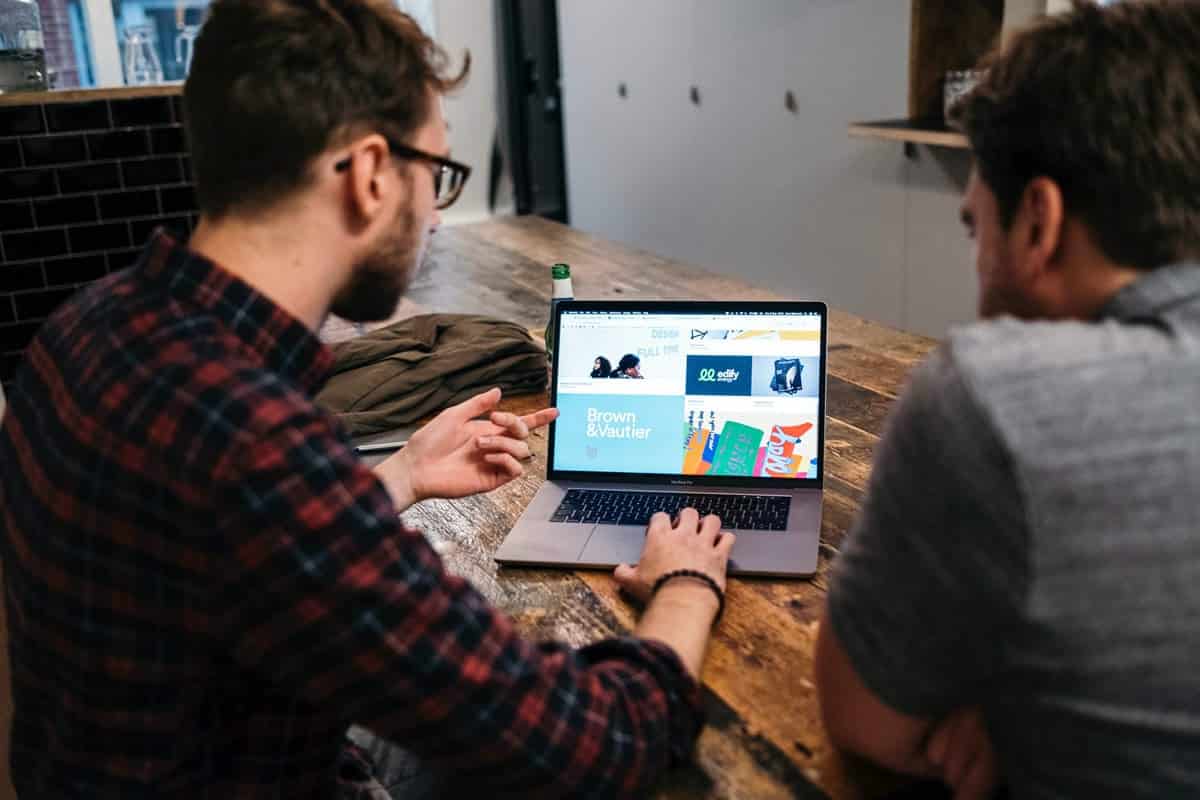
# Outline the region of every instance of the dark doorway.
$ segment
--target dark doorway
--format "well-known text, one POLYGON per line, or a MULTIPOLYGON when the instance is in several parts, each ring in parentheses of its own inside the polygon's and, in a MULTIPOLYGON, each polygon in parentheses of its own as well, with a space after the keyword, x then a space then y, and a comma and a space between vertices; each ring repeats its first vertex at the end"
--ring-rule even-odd
POLYGON ((500 70, 500 125, 499 148, 511 171, 515 209, 518 214, 535 214, 565 223, 569 221, 566 185, 558 40, 557 0, 497 0, 500 70))

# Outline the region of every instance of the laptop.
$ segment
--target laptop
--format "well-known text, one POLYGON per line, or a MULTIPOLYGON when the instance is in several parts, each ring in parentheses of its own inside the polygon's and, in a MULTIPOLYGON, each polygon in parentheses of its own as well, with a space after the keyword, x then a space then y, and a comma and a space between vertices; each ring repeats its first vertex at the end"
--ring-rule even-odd
POLYGON ((687 506, 722 517, 723 528, 737 534, 729 568, 731 574, 809 576, 817 570, 822 503, 827 307, 817 302, 568 301, 558 305, 553 322, 556 334, 552 375, 552 401, 561 414, 549 431, 547 479, 494 556, 500 564, 601 568, 638 561, 650 517, 659 510, 671 514, 687 506))

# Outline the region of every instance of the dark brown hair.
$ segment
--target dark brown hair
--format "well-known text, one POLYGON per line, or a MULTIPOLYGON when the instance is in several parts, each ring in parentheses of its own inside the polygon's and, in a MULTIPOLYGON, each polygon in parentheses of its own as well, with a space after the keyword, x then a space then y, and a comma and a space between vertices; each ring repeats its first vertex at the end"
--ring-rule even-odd
POLYGON ((1060 185, 1067 213, 1085 222, 1108 259, 1144 270, 1200 256, 1200 4, 1192 0, 1125 2, 1104 8, 1077 0, 1073 12, 1048 18, 1013 36, 979 65, 987 71, 978 86, 954 111, 965 127, 981 177, 997 197, 1002 223, 1011 225, 1025 188, 1034 177, 1046 176, 1060 185))
POLYGON ((458 87, 469 72, 469 53, 459 74, 449 75, 447 55, 389 0, 214 0, 196 44, 190 73, 184 88, 185 115, 199 206, 203 213, 217 219, 232 211, 255 212, 269 207, 308 183, 311 160, 346 136, 376 131, 402 142, 429 118, 430 90, 440 94, 458 87))

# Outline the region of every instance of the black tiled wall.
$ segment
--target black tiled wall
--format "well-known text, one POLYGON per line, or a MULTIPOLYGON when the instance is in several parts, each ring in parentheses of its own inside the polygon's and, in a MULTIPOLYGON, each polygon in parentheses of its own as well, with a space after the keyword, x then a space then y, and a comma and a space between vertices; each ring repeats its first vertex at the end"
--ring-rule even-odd
POLYGON ((79 287, 131 264, 152 230, 161 225, 184 237, 195 226, 197 211, 183 129, 180 99, 176 96, 0 107, 0 381, 10 383, 24 349, 44 319, 79 287))

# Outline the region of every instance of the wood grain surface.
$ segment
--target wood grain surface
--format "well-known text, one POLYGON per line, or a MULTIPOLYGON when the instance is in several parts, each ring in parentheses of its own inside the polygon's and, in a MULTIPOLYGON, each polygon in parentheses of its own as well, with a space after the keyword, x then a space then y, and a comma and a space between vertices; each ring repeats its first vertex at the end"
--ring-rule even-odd
MULTIPOLYGON (((670 773, 657 789, 659 798, 709 798, 878 797, 897 786, 897 779, 848 762, 831 749, 823 731, 812 678, 813 648, 829 568, 859 507, 870 471, 872 454, 889 409, 911 368, 937 344, 932 341, 833 310, 829 322, 826 477, 821 566, 813 580, 732 579, 726 614, 713 637, 703 675, 709 723, 699 742, 694 765, 670 773)), ((436 235, 426 269, 417 277, 395 319, 426 311, 484 313, 540 329, 547 323, 551 263, 570 264, 576 296, 581 299, 778 299, 778 295, 734 278, 714 274, 594 237, 536 217, 501 219, 442 230, 436 235)), ((535 457, 523 478, 493 494, 456 501, 428 501, 406 512, 405 521, 426 531, 452 571, 467 578, 494 603, 513 616, 524 634, 582 644, 632 629, 636 612, 619 594, 608 572, 500 568, 491 557, 544 478, 547 439, 538 434, 533 441, 535 457)), ((546 397, 508 398, 505 407, 520 411, 540 408, 546 397)), ((328 339, 344 339, 358 331, 334 320, 322 333, 328 339)))

